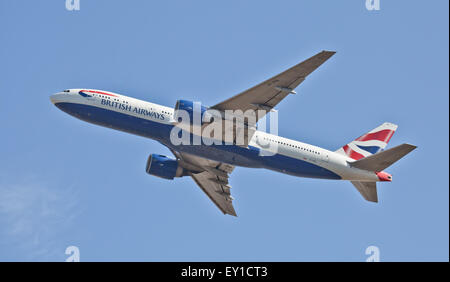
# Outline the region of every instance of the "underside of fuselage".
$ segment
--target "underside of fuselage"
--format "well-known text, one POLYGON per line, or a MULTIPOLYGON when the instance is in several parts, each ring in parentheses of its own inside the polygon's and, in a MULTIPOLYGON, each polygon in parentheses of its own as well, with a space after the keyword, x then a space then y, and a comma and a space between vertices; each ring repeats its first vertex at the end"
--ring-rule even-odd
POLYGON ((176 151, 187 153, 205 158, 238 166, 256 168, 264 168, 295 176, 303 177, 327 179, 342 179, 339 175, 318 165, 285 155, 279 154, 266 156, 262 156, 259 148, 252 146, 245 147, 233 145, 173 145, 170 139, 170 135, 173 125, 154 121, 90 105, 74 103, 61 102, 55 104, 58 108, 67 113, 84 121, 133 134, 156 140, 168 147, 176 151))

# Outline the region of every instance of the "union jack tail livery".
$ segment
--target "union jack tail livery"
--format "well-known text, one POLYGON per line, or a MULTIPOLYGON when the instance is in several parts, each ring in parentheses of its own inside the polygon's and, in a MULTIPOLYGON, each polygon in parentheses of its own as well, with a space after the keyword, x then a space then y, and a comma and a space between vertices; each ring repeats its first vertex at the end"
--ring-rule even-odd
POLYGON ((396 130, 398 126, 394 124, 386 122, 369 132, 363 135, 346 145, 337 150, 336 153, 342 154, 347 156, 355 160, 358 160, 374 154, 385 148, 396 130))

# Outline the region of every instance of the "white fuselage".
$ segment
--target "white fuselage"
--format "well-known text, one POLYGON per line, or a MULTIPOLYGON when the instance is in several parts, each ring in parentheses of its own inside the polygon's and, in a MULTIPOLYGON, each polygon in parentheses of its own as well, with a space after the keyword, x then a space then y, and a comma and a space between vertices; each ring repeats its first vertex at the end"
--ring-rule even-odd
MULTIPOLYGON (((225 145, 208 147, 207 145, 194 145, 177 147, 178 150, 238 166, 261 167, 297 176, 318 178, 373 182, 379 180, 375 172, 358 169, 348 165, 354 160, 344 155, 333 152, 326 149, 274 135, 261 131, 256 131, 247 145, 250 149, 243 148, 233 145, 229 146, 225 145), (265 151, 273 153, 268 156, 255 155, 256 151, 265 151)), ((110 92, 90 89, 71 89, 66 92, 61 92, 51 96, 52 102, 62 110, 76 117, 89 122, 158 140, 166 146, 171 147, 167 132, 173 127, 174 109, 145 101, 110 92)))

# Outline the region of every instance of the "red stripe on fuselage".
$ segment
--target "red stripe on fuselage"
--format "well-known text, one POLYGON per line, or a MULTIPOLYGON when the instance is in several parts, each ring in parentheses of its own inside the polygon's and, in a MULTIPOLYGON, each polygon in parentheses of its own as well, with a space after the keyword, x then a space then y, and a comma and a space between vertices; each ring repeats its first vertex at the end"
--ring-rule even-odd
POLYGON ((100 94, 114 97, 118 97, 115 95, 104 92, 100 91, 86 90, 82 90, 80 91, 86 92, 100 94))
POLYGON ((366 134, 356 139, 356 141, 363 141, 376 140, 388 143, 395 131, 387 129, 376 132, 366 134))

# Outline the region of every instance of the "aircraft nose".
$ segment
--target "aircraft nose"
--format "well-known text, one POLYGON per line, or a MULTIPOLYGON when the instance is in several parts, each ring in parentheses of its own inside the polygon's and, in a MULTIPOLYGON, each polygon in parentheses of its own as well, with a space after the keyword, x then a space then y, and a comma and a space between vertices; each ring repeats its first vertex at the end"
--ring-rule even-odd
POLYGON ((57 105, 56 104, 64 101, 64 99, 67 99, 65 94, 67 93, 59 92, 57 93, 56 93, 52 95, 50 95, 50 100, 53 104, 57 105))
POLYGON ((55 104, 57 100, 56 97, 57 94, 54 94, 50 96, 50 101, 54 104, 55 104))

